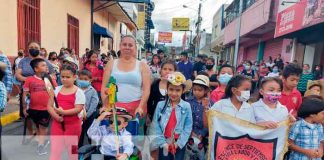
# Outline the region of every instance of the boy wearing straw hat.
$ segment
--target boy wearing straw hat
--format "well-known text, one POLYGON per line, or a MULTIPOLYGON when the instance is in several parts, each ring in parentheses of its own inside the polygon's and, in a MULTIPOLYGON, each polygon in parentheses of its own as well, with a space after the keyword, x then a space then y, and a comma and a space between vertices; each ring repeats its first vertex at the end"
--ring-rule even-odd
POLYGON ((125 109, 121 108, 116 108, 117 122, 116 121, 118 128, 119 133, 118 136, 119 146, 119 150, 117 153, 116 142, 115 126, 113 118, 113 112, 108 112, 106 111, 102 112, 100 116, 95 120, 94 120, 92 124, 87 132, 88 136, 94 141, 95 141, 97 145, 101 145, 100 149, 100 153, 104 155, 105 156, 105 160, 108 159, 126 159, 132 155, 134 146, 132 139, 131 133, 126 130, 127 124, 128 126, 128 121, 132 119, 132 117, 125 109), (105 119, 108 119, 110 124, 108 127, 104 125, 100 125, 100 122, 105 119))

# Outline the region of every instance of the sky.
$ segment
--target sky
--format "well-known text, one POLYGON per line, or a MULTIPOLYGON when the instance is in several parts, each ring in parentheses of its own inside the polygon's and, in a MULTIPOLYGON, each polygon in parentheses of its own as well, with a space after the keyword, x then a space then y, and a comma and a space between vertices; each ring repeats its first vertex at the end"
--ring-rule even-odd
MULTIPOLYGON (((158 38, 158 32, 161 31, 168 32, 172 32, 172 17, 183 17, 190 18, 190 29, 195 31, 195 23, 198 18, 198 9, 200 0, 153 0, 155 4, 155 8, 152 14, 152 18, 155 28, 155 29, 151 31, 155 33, 155 40, 159 39, 158 38), (183 8, 183 4, 189 7, 190 8, 183 8)), ((205 29, 207 33, 212 33, 212 28, 213 16, 222 4, 232 2, 232 0, 201 0, 202 3, 201 16, 203 18, 201 28, 201 30, 205 29)), ((171 46, 182 46, 182 38, 185 31, 173 31, 173 37, 172 44, 165 44, 171 46)), ((190 32, 187 32, 188 37, 190 34, 190 32)))

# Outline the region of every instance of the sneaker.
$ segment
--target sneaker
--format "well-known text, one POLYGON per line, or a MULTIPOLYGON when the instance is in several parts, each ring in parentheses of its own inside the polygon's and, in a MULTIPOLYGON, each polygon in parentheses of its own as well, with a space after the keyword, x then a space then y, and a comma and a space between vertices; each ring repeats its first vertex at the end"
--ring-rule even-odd
POLYGON ((45 149, 44 145, 38 145, 36 152, 37 152, 39 156, 44 155, 48 154, 47 153, 46 148, 45 149))

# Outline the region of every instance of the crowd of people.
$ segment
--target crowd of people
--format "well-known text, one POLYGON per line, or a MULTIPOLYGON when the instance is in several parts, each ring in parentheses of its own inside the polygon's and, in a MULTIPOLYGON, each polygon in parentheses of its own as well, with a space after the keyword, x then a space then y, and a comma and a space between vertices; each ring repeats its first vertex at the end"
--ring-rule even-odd
POLYGON ((217 65, 214 58, 199 54, 193 62, 185 51, 181 53, 180 61, 176 61, 168 57, 162 50, 158 50, 156 55, 148 54, 143 61, 137 59, 136 39, 131 36, 123 36, 120 43, 120 50, 116 53, 112 51, 107 54, 100 54, 100 51, 87 49, 85 54, 80 59, 73 49, 61 48, 59 54, 53 51, 49 53, 36 42, 29 43, 27 52, 20 49, 12 67, 4 54, 0 52, 0 111, 3 111, 15 85, 20 91, 20 116, 26 120, 28 135, 35 135, 23 142, 27 144, 34 140, 38 143, 36 150, 38 155, 47 155, 47 146, 51 145, 50 160, 60 159, 63 152, 67 151, 70 159, 77 159, 78 155, 74 153, 73 148, 80 148, 92 140, 101 146, 97 153, 103 154, 106 159, 126 159, 134 155, 134 144, 131 138, 133 127, 130 122, 139 115, 141 132, 137 133, 143 135, 155 135, 150 141, 151 158, 163 160, 192 158, 192 140, 199 141, 198 149, 196 153, 200 159, 205 159, 208 142, 208 127, 206 111, 215 110, 252 123, 271 129, 277 128, 279 122, 288 119, 293 123, 289 133, 289 152, 285 158, 291 160, 314 159, 321 159, 323 153, 324 133, 323 135, 324 111, 322 66, 317 65, 312 73, 308 64, 304 64, 302 69, 296 62, 284 63, 279 54, 274 62, 270 56, 268 60, 258 62, 244 61, 235 68, 226 62, 220 59, 217 65), (110 104, 113 95, 107 89, 112 79, 117 86, 116 101, 116 112, 112 112, 110 104), (43 80, 48 74, 53 88, 51 91, 43 80), (116 145, 115 130, 120 138, 116 145), (73 136, 78 138, 63 138, 66 136, 73 136), (50 139, 45 137, 49 135, 50 139))

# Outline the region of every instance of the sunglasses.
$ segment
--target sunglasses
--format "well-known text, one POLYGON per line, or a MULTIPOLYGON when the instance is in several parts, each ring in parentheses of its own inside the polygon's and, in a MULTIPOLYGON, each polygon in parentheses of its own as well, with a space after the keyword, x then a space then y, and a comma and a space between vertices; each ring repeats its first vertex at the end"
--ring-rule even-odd
MULTIPOLYGON (((117 120, 117 124, 118 126, 122 124, 123 123, 119 120, 117 120)), ((113 119, 109 119, 109 123, 112 124, 114 123, 114 120, 113 119)))

